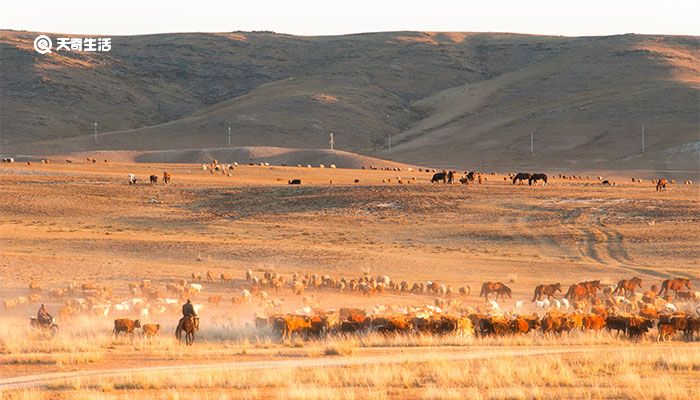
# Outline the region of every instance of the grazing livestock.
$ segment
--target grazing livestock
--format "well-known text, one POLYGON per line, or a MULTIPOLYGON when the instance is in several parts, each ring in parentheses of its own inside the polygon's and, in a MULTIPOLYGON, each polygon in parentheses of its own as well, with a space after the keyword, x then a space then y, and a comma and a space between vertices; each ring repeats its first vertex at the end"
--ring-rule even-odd
POLYGON ((134 185, 136 184, 138 179, 137 178, 134 174, 129 174, 128 177, 128 181, 129 185, 134 185))
POLYGON ((294 333, 297 333, 301 337, 307 330, 311 329, 311 318, 307 316, 291 315, 284 317, 284 323, 282 332, 282 339, 291 339, 294 333))
POLYGON ((537 174, 532 174, 528 180, 528 184, 531 186, 534 181, 535 185, 539 179, 543 181, 543 186, 547 186, 547 175, 542 173, 535 173, 537 174))
POLYGON ((143 336, 147 337, 151 337, 157 335, 160 330, 160 324, 144 324, 142 327, 142 332, 143 336))
POLYGON ((512 179, 513 184, 514 186, 516 182, 519 182, 521 185, 525 183, 523 182, 526 180, 530 181, 532 174, 528 173, 517 173, 512 179))
POLYGON ((506 295, 510 298, 512 298, 512 293, 511 289, 501 282, 492 282, 488 281, 483 283, 479 297, 484 297, 487 302, 488 300, 488 294, 495 292, 497 301, 500 296, 506 295))
POLYGON ((679 291, 685 287, 689 290, 692 289, 691 286, 690 280, 686 278, 676 278, 672 279, 667 279, 662 282, 661 290, 657 294, 660 298, 668 294, 669 290, 674 290, 677 296, 679 291))
POLYGON ((300 185, 301 183, 301 179, 291 179, 293 180, 289 180, 288 183, 290 185, 300 185))
POLYGON ((561 283, 556 283, 554 284, 542 284, 538 285, 535 289, 534 294, 532 301, 541 300, 544 295, 547 298, 554 297, 557 291, 561 292, 561 283))
POLYGON ((171 178, 171 174, 169 172, 165 171, 163 173, 163 182, 164 184, 168 184, 170 182, 171 178))
POLYGON ((114 326, 113 333, 116 337, 119 333, 130 334, 133 336, 134 328, 141 328, 140 320, 122 319, 115 319, 114 322, 114 326))
POLYGON ((447 183, 448 175, 449 174, 445 171, 441 172, 435 173, 431 179, 431 183, 435 183, 441 181, 444 183, 447 183))
POLYGON ((606 325, 606 319, 602 316, 595 314, 588 314, 583 317, 582 322, 584 330, 592 330, 599 331, 603 329, 606 325))
POLYGON ((157 184, 158 176, 154 175, 150 175, 149 180, 151 185, 157 184))
POLYGON ((668 181, 665 179, 659 179, 656 184, 656 191, 666 190, 666 185, 667 187, 668 181))

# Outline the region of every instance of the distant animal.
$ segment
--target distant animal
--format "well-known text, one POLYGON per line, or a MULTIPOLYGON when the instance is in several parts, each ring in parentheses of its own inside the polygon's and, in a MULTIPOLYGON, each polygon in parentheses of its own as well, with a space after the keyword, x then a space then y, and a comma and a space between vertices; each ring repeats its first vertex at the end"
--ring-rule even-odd
POLYGON ((556 283, 554 284, 542 284, 538 285, 535 289, 534 294, 532 301, 541 300, 544 295, 545 298, 554 297, 556 291, 561 292, 561 283, 556 283))
POLYGON ((119 333, 130 334, 133 336, 134 328, 141 328, 140 320, 122 319, 115 319, 114 322, 114 326, 113 333, 116 337, 119 333))
POLYGON ((667 279, 662 282, 661 288, 657 295, 661 297, 667 294, 669 290, 674 290, 677 296, 679 291, 685 287, 689 290, 692 289, 691 286, 690 280, 686 278, 675 278, 673 279, 667 279))
POLYGON ((449 171, 447 174, 447 182, 448 184, 452 184, 454 181, 454 175, 455 175, 454 171, 449 171))
POLYGON ((288 183, 290 185, 300 185, 301 183, 301 179, 292 179, 294 180, 289 180, 288 183))
POLYGON ((641 288, 642 284, 642 279, 638 277, 634 277, 630 280, 624 279, 620 280, 612 294, 616 294, 622 292, 623 296, 627 296, 629 291, 630 296, 635 294, 635 288, 641 288))
POLYGON ((668 181, 665 179, 659 179, 657 182, 656 187, 656 191, 664 190, 665 192, 668 181))
POLYGON ((530 178, 528 179, 528 183, 530 186, 534 183, 536 184, 538 180, 543 180, 543 185, 546 186, 547 184, 547 175, 542 173, 535 173, 537 174, 532 174, 530 178))
POLYGON ((135 185, 137 182, 137 178, 134 174, 130 174, 129 173, 128 178, 129 185, 135 185))
POLYGON ((609 185, 607 186, 611 185, 610 181, 608 180, 604 180, 600 182, 602 183, 600 184, 605 185, 609 185))
POLYGON ((510 298, 512 298, 512 293, 511 289, 501 282, 492 282, 488 281, 483 283, 481 291, 479 297, 484 297, 487 302, 488 300, 488 294, 496 292, 496 301, 501 296, 506 295, 510 298))
POLYGON ((170 182, 171 178, 171 174, 169 172, 165 171, 163 173, 163 182, 164 184, 168 184, 170 182))
POLYGON ((150 175, 149 180, 150 180, 150 184, 157 184, 158 176, 154 175, 150 175))
POLYGON ((447 172, 444 171, 442 172, 435 173, 431 179, 431 183, 435 183, 441 181, 444 183, 447 183, 447 179, 448 175, 447 172))
POLYGON ((532 174, 528 173, 517 173, 512 179, 513 184, 515 184, 517 182, 521 183, 519 184, 524 184, 524 181, 527 180, 529 181, 530 177, 531 179, 532 174))

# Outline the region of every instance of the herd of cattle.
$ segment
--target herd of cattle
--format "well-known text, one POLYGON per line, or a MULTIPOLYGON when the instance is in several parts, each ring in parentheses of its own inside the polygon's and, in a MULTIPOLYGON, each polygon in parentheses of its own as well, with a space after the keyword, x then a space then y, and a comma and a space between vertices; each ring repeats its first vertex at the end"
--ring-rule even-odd
POLYGON ((690 292, 691 282, 686 278, 668 279, 663 282, 660 290, 654 285, 646 293, 636 293, 635 289, 642 287, 641 279, 635 277, 629 280, 621 280, 617 286, 603 287, 599 281, 589 281, 572 284, 560 300, 556 298, 557 292, 561 292, 561 284, 537 285, 531 302, 546 304, 542 309, 544 315, 519 313, 524 301, 517 301, 513 310, 504 311, 495 300, 487 300, 490 293, 510 298, 513 291, 501 282, 485 282, 480 293, 487 302, 476 307, 462 306, 461 302, 445 302, 437 298, 434 305, 426 305, 419 307, 376 307, 372 310, 341 308, 338 312, 318 309, 300 310, 293 314, 281 314, 257 315, 255 322, 256 327, 270 329, 276 335, 288 339, 295 334, 303 338, 318 338, 336 334, 342 335, 375 333, 486 336, 503 336, 538 332, 544 335, 578 331, 598 331, 605 330, 634 339, 641 339, 656 325, 658 334, 657 340, 668 340, 678 332, 692 342, 695 333, 700 332, 700 292, 690 292), (673 302, 674 298, 670 291, 687 307, 698 307, 693 311, 681 311, 673 302))
POLYGON ((141 328, 145 337, 158 334, 161 325, 152 321, 164 313, 179 314, 185 299, 193 299, 197 314, 204 312, 204 301, 211 307, 217 307, 223 299, 222 290, 235 290, 230 302, 235 307, 249 304, 256 309, 255 326, 283 339, 297 335, 303 338, 317 338, 335 334, 346 335, 370 333, 495 336, 538 333, 547 335, 567 332, 608 330, 635 339, 643 337, 655 326, 658 340, 667 340, 677 334, 691 341, 700 329, 700 292, 691 291, 691 282, 685 278, 668 279, 644 292, 636 292, 642 288, 641 278, 622 279, 617 285, 603 285, 599 280, 574 283, 565 292, 559 283, 537 285, 530 303, 535 310, 525 313, 526 300, 516 300, 513 307, 503 307, 498 302, 510 302, 514 293, 504 282, 483 282, 479 295, 484 301, 475 307, 469 306, 471 287, 465 284, 457 289, 445 283, 396 281, 385 275, 373 276, 366 274, 348 279, 315 274, 293 274, 289 277, 270 271, 263 271, 259 276, 247 269, 244 279, 236 279, 228 273, 192 273, 188 279, 181 278, 162 287, 147 280, 128 284, 122 291, 128 291, 128 295, 114 295, 112 288, 88 283, 79 284, 72 282, 65 287, 43 291, 36 279, 29 283, 29 295, 3 301, 7 312, 21 304, 43 301, 42 296, 47 294, 49 302, 64 303, 58 313, 61 321, 69 321, 76 313, 104 317, 116 317, 113 333, 133 333, 136 328, 141 328), (418 306, 377 305, 368 309, 342 308, 338 311, 322 309, 316 295, 323 291, 371 296, 388 292, 432 298, 431 303, 418 306), (276 298, 285 289, 290 295, 303 296, 302 307, 291 313, 282 313, 283 298, 276 298), (204 285, 216 288, 217 294, 203 295, 204 285))

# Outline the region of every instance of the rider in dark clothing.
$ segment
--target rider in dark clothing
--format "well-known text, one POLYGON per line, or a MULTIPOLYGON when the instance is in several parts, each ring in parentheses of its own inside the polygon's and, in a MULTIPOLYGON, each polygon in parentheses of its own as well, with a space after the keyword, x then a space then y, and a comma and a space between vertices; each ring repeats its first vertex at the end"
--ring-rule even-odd
POLYGON ((197 317, 196 313, 190 299, 188 299, 186 303, 182 306, 182 312, 184 317, 188 317, 190 316, 197 317))
POLYGON ((48 312, 44 304, 41 304, 39 311, 38 309, 37 318, 38 322, 42 325, 47 325, 51 324, 53 318, 48 312))
POLYGON ((186 303, 182 306, 183 319, 190 317, 193 317, 195 324, 196 329, 199 330, 199 318, 196 313, 190 299, 188 299, 186 303))

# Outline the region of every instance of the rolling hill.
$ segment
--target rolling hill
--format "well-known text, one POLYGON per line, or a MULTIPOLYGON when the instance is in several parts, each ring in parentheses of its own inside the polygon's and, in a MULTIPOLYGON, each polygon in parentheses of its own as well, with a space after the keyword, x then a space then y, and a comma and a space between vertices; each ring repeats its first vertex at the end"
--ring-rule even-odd
POLYGON ((698 37, 630 35, 602 37, 563 37, 489 33, 392 32, 320 37, 301 37, 265 32, 193 33, 114 37, 110 53, 56 52, 41 56, 31 46, 36 32, 0 31, 0 126, 3 152, 32 154, 61 153, 89 150, 176 150, 227 147, 227 126, 232 126, 231 142, 234 147, 266 146, 300 148, 327 148, 328 132, 334 132, 336 148, 417 165, 491 169, 531 168, 700 170, 700 42, 698 37), (641 152, 641 125, 645 127, 646 152, 641 152), (92 135, 95 120, 100 133, 96 144, 92 135))

